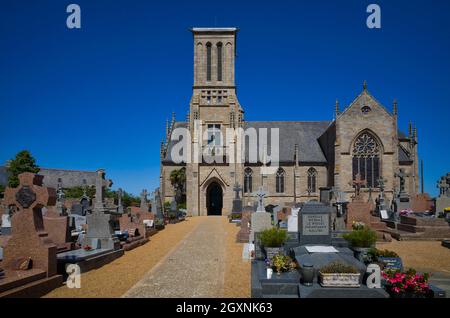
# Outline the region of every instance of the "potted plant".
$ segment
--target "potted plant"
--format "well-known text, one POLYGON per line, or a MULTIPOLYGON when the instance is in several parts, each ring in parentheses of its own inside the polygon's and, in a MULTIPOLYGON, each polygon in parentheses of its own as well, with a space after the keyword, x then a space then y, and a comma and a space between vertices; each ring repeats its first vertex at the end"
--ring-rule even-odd
POLYGON ((319 280, 322 287, 358 287, 361 285, 359 283, 360 273, 356 267, 348 265, 337 261, 329 264, 323 267, 319 271, 319 280))
POLYGON ((275 271, 276 271, 277 275, 281 275, 282 272, 287 272, 297 268, 297 263, 288 256, 280 253, 275 255, 271 258, 266 258, 265 260, 267 267, 271 268, 275 271))
POLYGON ((267 259, 272 259, 276 255, 282 253, 283 249, 283 245, 287 239, 287 232, 284 230, 276 228, 272 228, 264 230, 260 233, 260 237, 261 243, 264 248, 266 255, 267 259))
POLYGON ((242 213, 240 213, 234 212, 236 213, 231 213, 229 217, 229 222, 232 223, 239 223, 241 221, 242 213))
POLYGON ((363 227, 352 231, 352 232, 344 234, 343 238, 349 242, 351 247, 354 252, 356 258, 362 262, 364 262, 367 257, 367 254, 370 248, 374 246, 377 238, 376 232, 372 230, 366 226, 363 227))
POLYGON ((155 225, 155 229, 157 230, 161 230, 165 228, 165 223, 163 219, 155 219, 154 223, 155 225))
POLYGON ((409 269, 408 271, 404 272, 392 270, 383 271, 382 276, 386 281, 385 285, 385 289, 391 297, 396 298, 425 298, 432 297, 433 294, 428 283, 429 275, 428 273, 419 274, 413 269, 409 269))

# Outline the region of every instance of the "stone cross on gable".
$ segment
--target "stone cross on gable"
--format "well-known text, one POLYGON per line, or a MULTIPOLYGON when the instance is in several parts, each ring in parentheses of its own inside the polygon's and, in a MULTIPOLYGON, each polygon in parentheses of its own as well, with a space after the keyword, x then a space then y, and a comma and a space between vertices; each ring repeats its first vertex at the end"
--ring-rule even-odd
POLYGON ((399 193, 404 193, 405 191, 405 178, 411 176, 405 172, 403 168, 400 168, 398 173, 395 173, 394 176, 399 178, 400 180, 400 186, 399 193))
POLYGON ((362 186, 366 186, 367 184, 366 180, 362 179, 360 174, 358 173, 357 173, 354 180, 353 180, 351 184, 355 189, 355 197, 358 197, 360 194, 360 190, 362 186))
POLYGON ((105 172, 103 169, 99 169, 98 171, 97 169, 96 183, 96 187, 95 200, 94 209, 95 211, 99 211, 103 209, 104 207, 103 199, 104 195, 105 188, 108 187, 112 186, 112 181, 108 179, 105 179, 105 172))
POLYGON ((237 183, 236 182, 233 188, 233 191, 235 191, 235 199, 240 199, 240 196, 239 195, 242 190, 242 187, 237 183))
POLYGON ((5 197, 4 202, 7 207, 13 205, 24 211, 15 214, 22 216, 22 219, 27 219, 28 223, 26 224, 16 224, 14 225, 29 227, 29 230, 35 231, 44 230, 41 208, 45 206, 56 204, 56 193, 55 189, 42 186, 42 182, 43 176, 33 174, 33 173, 26 172, 19 175, 20 186, 16 188, 7 188, 5 191, 5 197), (26 216, 31 215, 31 218, 26 216))
POLYGON ((258 204, 257 211, 255 212, 265 212, 264 203, 264 198, 267 194, 262 186, 260 186, 258 190, 255 194, 256 198, 257 196, 258 204))

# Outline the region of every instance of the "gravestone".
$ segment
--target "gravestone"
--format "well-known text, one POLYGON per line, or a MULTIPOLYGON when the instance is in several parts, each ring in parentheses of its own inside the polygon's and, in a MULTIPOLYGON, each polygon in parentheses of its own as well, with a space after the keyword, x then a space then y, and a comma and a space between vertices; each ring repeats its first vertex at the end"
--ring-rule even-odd
POLYGON ((446 174, 446 175, 441 177, 437 185, 439 189, 439 195, 437 199, 436 200, 436 212, 438 213, 443 212, 445 208, 450 207, 450 172, 446 174))
POLYGON ((237 235, 237 242, 242 243, 248 243, 250 238, 250 231, 251 233, 250 226, 251 216, 253 212, 253 210, 245 209, 242 211, 241 223, 240 224, 240 229, 237 235))
POLYGON ((94 241, 98 240, 102 249, 108 249, 112 250, 117 249, 121 246, 118 241, 114 236, 113 222, 115 221, 115 216, 111 215, 104 205, 103 201, 104 191, 105 187, 109 187, 113 184, 111 180, 105 180, 105 171, 102 169, 97 170, 96 183, 96 191, 94 208, 91 214, 87 215, 86 222, 87 220, 87 232, 83 244, 85 246, 93 246, 94 241))
POLYGON ((62 185, 59 181, 58 183, 57 194, 56 211, 58 215, 66 215, 66 209, 64 205, 65 199, 65 195, 63 190, 62 185))
POLYGON ((120 214, 124 214, 124 208, 122 203, 123 191, 120 187, 117 191, 118 201, 118 213, 120 214))
POLYGON ((141 211, 147 211, 147 213, 149 209, 147 201, 147 194, 148 194, 146 189, 143 189, 140 195, 140 207, 141 211))
POLYGON ((1 234, 2 235, 11 235, 11 220, 12 214, 11 216, 10 210, 8 206, 5 206, 3 210, 4 211, 2 215, 1 234))
POLYGON ((242 200, 240 197, 240 192, 242 191, 242 187, 237 183, 236 183, 233 188, 233 190, 235 193, 235 198, 233 199, 232 212, 233 213, 241 213, 242 211, 242 200))
POLYGON ((288 217, 288 232, 298 232, 298 215, 300 208, 293 208, 291 209, 291 213, 288 217))
POLYGON ((163 211, 161 196, 159 187, 155 191, 155 202, 156 218, 161 220, 164 218, 163 211))
POLYGON ((405 173, 404 169, 400 168, 398 173, 395 173, 394 176, 399 178, 400 182, 399 192, 396 195, 393 201, 394 211, 396 214, 396 219, 398 219, 399 215, 399 213, 403 210, 407 210, 411 209, 411 205, 410 198, 409 194, 405 192, 405 178, 410 176, 409 174, 405 173))
POLYGON ((12 227, 11 236, 4 247, 4 258, 2 262, 2 267, 5 271, 5 277, 0 280, 0 297, 8 296, 17 297, 27 295, 27 297, 39 297, 62 284, 62 277, 56 274, 57 270, 56 257, 56 246, 49 238, 45 231, 41 208, 48 205, 56 205, 56 190, 44 187, 42 181, 44 177, 27 172, 19 175, 19 186, 15 188, 6 188, 5 193, 5 204, 9 206, 14 205, 20 209, 12 215, 11 222, 12 227))
POLYGON ((257 198, 258 202, 258 206, 256 212, 251 215, 251 226, 250 243, 254 242, 255 238, 255 233, 259 233, 266 229, 272 228, 272 223, 271 214, 266 212, 264 206, 264 198, 267 194, 261 186, 258 191, 254 194, 257 198))
POLYGON ((305 202, 302 206, 299 212, 298 223, 299 239, 300 245, 310 244, 327 245, 331 245, 331 215, 333 211, 332 207, 319 202, 305 202))
POLYGON ((43 217, 44 227, 49 237, 57 247, 57 252, 61 252, 69 250, 73 248, 74 246, 71 235, 72 229, 71 224, 75 227, 74 221, 71 222, 71 217, 67 215, 61 215, 60 210, 56 206, 56 211, 53 209, 49 209, 43 217))

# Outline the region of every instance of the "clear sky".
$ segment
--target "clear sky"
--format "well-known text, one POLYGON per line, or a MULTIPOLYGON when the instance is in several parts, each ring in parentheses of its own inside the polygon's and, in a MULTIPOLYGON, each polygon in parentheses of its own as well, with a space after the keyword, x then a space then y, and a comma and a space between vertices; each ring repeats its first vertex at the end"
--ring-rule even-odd
POLYGON ((1 0, 0 5, 0 164, 11 158, 20 150, 29 149, 42 167, 94 170, 103 167, 115 183, 113 188, 121 187, 137 195, 143 187, 152 190, 158 185, 159 167, 159 143, 165 133, 165 120, 175 111, 178 120, 184 120, 188 110, 193 78, 193 46, 189 26, 236 26, 240 28, 237 45, 236 79, 239 99, 246 112, 246 120, 332 120, 335 98, 345 107, 361 92, 363 79, 367 80, 369 91, 391 111, 393 98, 398 98, 400 128, 406 132, 410 119, 418 126, 419 154, 425 165, 425 190, 436 195, 436 180, 450 169, 450 1, 380 1, 344 0, 338 1, 260 0, 256 1, 234 0, 147 1, 141 0, 38 0, 1 0), (377 30, 366 28, 366 6, 374 2, 381 6, 382 28, 377 30), (71 30, 66 27, 66 6, 75 2, 81 6, 81 30, 71 30))

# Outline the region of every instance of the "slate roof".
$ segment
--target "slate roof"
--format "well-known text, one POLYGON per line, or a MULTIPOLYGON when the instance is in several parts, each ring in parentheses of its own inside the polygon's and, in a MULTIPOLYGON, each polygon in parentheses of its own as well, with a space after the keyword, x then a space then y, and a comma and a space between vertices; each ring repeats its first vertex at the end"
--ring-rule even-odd
MULTIPOLYGON (((330 121, 308 122, 296 122, 282 121, 276 122, 266 121, 262 122, 250 121, 248 122, 244 122, 244 129, 251 128, 259 129, 260 128, 268 128, 268 134, 267 138, 268 142, 268 148, 267 153, 271 154, 270 139, 270 128, 278 128, 279 130, 280 143, 279 148, 280 153, 279 162, 293 162, 296 143, 298 146, 299 158, 299 162, 312 163, 328 163, 320 146, 318 139, 326 130, 331 123, 330 121)), ((248 147, 246 147, 246 162, 248 159, 248 147)))
MULTIPOLYGON (((260 128, 267 128, 267 132, 268 148, 267 152, 270 156, 271 151, 270 140, 270 128, 279 128, 280 146, 279 162, 293 162, 294 158, 294 154, 295 144, 298 144, 299 154, 299 162, 316 163, 327 163, 325 156, 319 144, 318 139, 325 131, 330 124, 330 121, 310 122, 294 122, 246 121, 244 124, 244 129, 251 128, 255 128, 258 132, 260 128)), ((172 163, 171 156, 171 151, 175 143, 170 140, 167 153, 163 163, 172 163)), ((186 122, 176 122, 174 128, 183 128, 187 127, 186 122)), ((249 158, 248 150, 249 148, 247 145, 245 157, 247 162, 249 158)))
POLYGON ((403 147, 399 145, 398 147, 399 163, 412 163, 412 159, 410 157, 408 153, 403 147))

